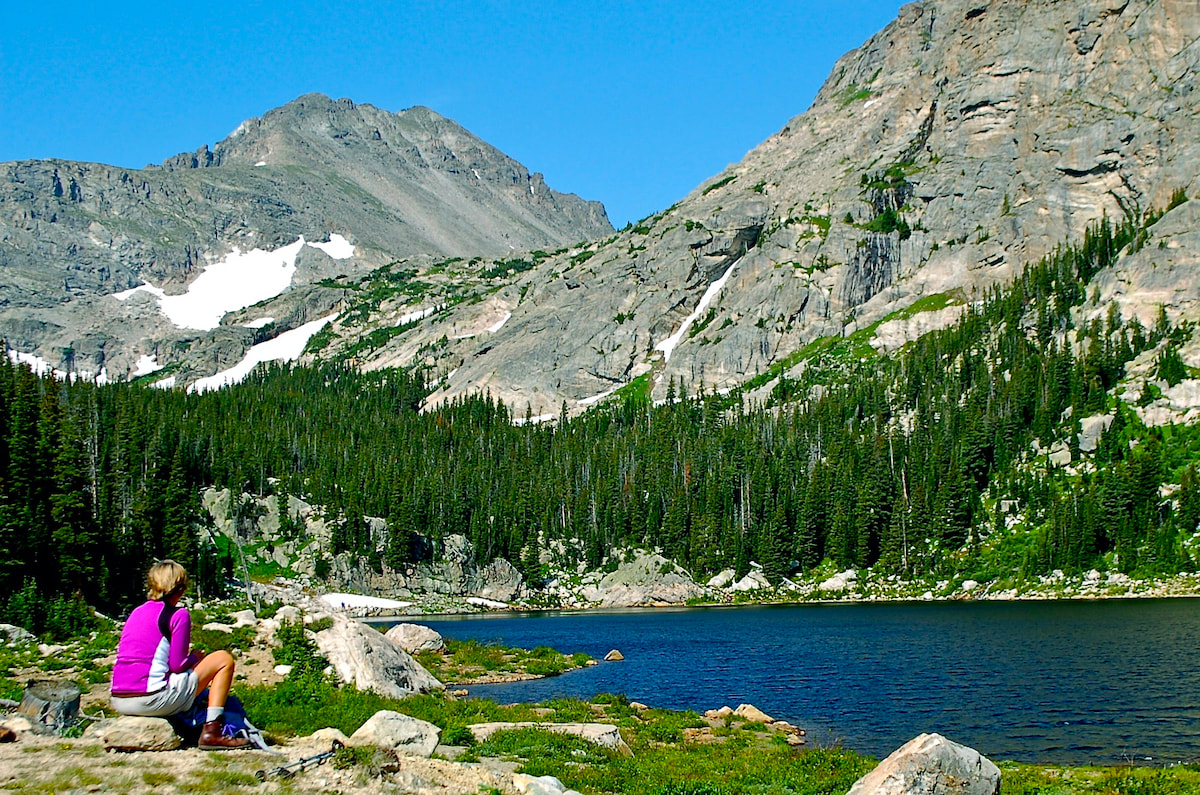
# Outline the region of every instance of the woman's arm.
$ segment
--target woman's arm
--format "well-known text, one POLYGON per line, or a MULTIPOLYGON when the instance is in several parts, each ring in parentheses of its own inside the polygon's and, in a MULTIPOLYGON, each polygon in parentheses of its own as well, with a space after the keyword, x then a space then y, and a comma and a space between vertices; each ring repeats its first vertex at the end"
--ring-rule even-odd
POLYGON ((170 619, 170 625, 171 631, 168 658, 168 668, 173 674, 190 669, 197 663, 202 656, 190 651, 190 639, 191 625, 190 616, 186 608, 179 608, 170 619))

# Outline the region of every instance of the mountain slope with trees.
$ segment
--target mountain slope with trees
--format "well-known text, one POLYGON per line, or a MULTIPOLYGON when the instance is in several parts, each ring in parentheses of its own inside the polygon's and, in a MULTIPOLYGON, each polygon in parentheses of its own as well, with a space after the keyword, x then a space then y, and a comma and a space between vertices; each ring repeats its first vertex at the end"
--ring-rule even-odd
POLYGON ((186 560, 210 593, 234 564, 228 543, 214 543, 199 505, 199 492, 210 485, 253 494, 296 494, 321 507, 334 532, 321 555, 379 569, 409 563, 449 534, 467 534, 482 562, 503 556, 538 586, 545 552, 600 568, 626 547, 655 547, 697 575, 759 563, 770 581, 829 563, 915 579, 963 575, 1015 584, 1058 570, 1104 570, 1147 575, 1194 570, 1198 563, 1200 429, 1193 425, 1147 425, 1142 418, 1164 388, 1197 381, 1178 353, 1192 339, 1192 324, 1173 325, 1164 312, 1150 328, 1110 310, 1092 319, 1100 278, 1156 242, 1155 228, 1192 209, 1180 191, 1166 216, 1153 212, 1093 226, 1080 244, 1060 247, 1024 269, 1012 286, 991 290, 948 329, 930 332, 895 353, 880 353, 870 345, 872 330, 817 341, 788 366, 800 376, 780 378, 763 402, 746 397, 756 388, 719 395, 675 381, 664 403, 651 402, 645 381, 580 417, 541 424, 527 423, 487 396, 464 397, 422 414, 426 373, 395 370, 365 374, 345 366, 271 368, 236 386, 201 395, 39 377, 23 366, 0 364, 0 592, 10 593, 5 617, 42 628, 82 600, 112 610, 136 602, 140 585, 130 575, 161 555, 186 560), (1094 417, 1111 417, 1101 433, 1085 434, 1094 417), (373 532, 367 517, 386 518, 386 532, 373 532))

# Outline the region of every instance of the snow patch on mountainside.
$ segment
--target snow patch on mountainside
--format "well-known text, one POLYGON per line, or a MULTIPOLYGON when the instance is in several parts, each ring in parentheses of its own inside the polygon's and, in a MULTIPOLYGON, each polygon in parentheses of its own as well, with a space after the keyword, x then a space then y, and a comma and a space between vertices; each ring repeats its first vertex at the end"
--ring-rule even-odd
POLYGON ((136 364, 135 370, 131 373, 131 377, 136 378, 156 372, 164 368, 158 364, 155 356, 151 355, 141 355, 136 364))
POLYGON ((161 312, 178 328, 209 330, 217 328, 226 313, 239 310, 280 295, 291 285, 296 271, 296 259, 304 245, 321 250, 334 259, 345 259, 354 255, 354 247, 341 235, 331 233, 328 243, 308 243, 302 235, 293 243, 271 251, 256 248, 246 252, 236 249, 221 260, 207 267, 189 286, 185 294, 168 295, 161 289, 147 282, 132 289, 113 294, 117 300, 124 301, 141 291, 157 297, 161 312))
POLYGON ((46 360, 39 356, 10 349, 8 353, 9 358, 13 363, 28 365, 34 373, 40 376, 49 374, 61 380, 74 380, 93 381, 97 384, 103 384, 108 383, 108 376, 105 368, 101 368, 99 375, 86 371, 75 371, 68 373, 55 368, 46 360))
POLYGON ((624 384, 615 387, 600 394, 585 398, 577 401, 577 405, 581 407, 593 405, 616 393, 624 384))
POLYGON ((664 361, 669 361, 672 353, 687 332, 700 315, 704 311, 713 303, 733 273, 740 261, 740 259, 733 262, 722 276, 710 285, 700 300, 695 309, 682 323, 678 329, 668 338, 655 346, 655 350, 660 351, 664 354, 664 361))
POLYGON ((321 250, 333 259, 338 260, 348 259, 354 255, 354 247, 344 236, 337 234, 330 234, 328 242, 322 243, 307 243, 311 247, 321 250))
POLYGON ((250 348, 241 362, 229 369, 195 382, 187 390, 194 393, 202 392, 241 382, 258 364, 274 361, 290 362, 299 358, 310 338, 337 316, 333 314, 308 323, 250 348))
POLYGON ((506 312, 502 319, 486 329, 488 333, 497 333, 508 321, 512 316, 512 312, 506 312))

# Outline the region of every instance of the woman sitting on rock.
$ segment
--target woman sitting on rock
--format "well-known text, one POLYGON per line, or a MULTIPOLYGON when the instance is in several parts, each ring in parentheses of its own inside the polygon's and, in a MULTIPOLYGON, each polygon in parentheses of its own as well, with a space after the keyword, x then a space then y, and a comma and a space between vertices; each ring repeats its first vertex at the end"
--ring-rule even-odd
POLYGON ((132 716, 165 717, 189 710, 199 693, 207 687, 209 691, 206 719, 198 742, 199 748, 207 750, 250 748, 250 740, 224 736, 224 708, 236 667, 232 655, 224 650, 207 654, 190 650, 191 619, 187 609, 177 606, 188 585, 186 569, 172 560, 164 560, 151 567, 147 575, 148 601, 134 609, 126 622, 118 645, 112 683, 112 706, 119 713, 132 716))

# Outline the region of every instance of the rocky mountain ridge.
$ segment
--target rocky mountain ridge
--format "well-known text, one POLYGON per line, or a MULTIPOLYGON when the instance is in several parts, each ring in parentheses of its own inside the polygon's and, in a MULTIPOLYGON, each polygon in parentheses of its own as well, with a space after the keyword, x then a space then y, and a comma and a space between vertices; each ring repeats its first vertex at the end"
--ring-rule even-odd
MULTIPOLYGON (((321 287, 322 279, 364 273, 405 256, 431 259, 555 247, 610 231, 602 205, 548 189, 543 178, 431 110, 419 107, 393 114, 371 106, 310 94, 243 124, 222 142, 141 170, 59 160, 0 163, 0 333, 14 350, 40 357, 58 369, 102 372, 116 380, 148 373, 143 356, 178 373, 181 385, 239 360, 250 346, 331 313, 341 303, 343 292, 321 287), (224 265, 238 272, 242 281, 266 279, 282 266, 289 277, 266 292, 216 306, 217 323, 175 323, 160 311, 167 297, 186 296, 211 267, 224 265), (248 319, 234 316, 221 326, 220 315, 267 299, 271 303, 248 319), (113 297, 145 284, 151 295, 113 297)), ((237 273, 219 292, 236 293, 241 286, 237 273)))
MULTIPOLYGON (((445 376, 430 405, 483 389, 509 404, 517 416, 546 417, 582 410, 631 383, 662 400, 672 380, 708 390, 729 389, 760 376, 786 374, 804 346, 821 337, 848 335, 910 306, 933 309, 894 341, 952 322, 964 306, 1064 241, 1078 238, 1088 223, 1166 204, 1173 191, 1197 192, 1199 124, 1194 101, 1200 57, 1200 18, 1194 3, 1175 0, 993 0, 927 0, 905 6, 896 21, 838 62, 812 107, 747 155, 673 206, 609 238, 570 249, 493 283, 481 298, 442 308, 363 358, 367 367, 424 363, 445 376)), ((1120 297, 1125 315, 1152 313, 1163 302, 1175 321, 1196 316, 1195 294, 1188 289, 1149 297, 1128 289, 1120 297)), ((1172 256, 1194 262, 1188 247, 1172 256)))

